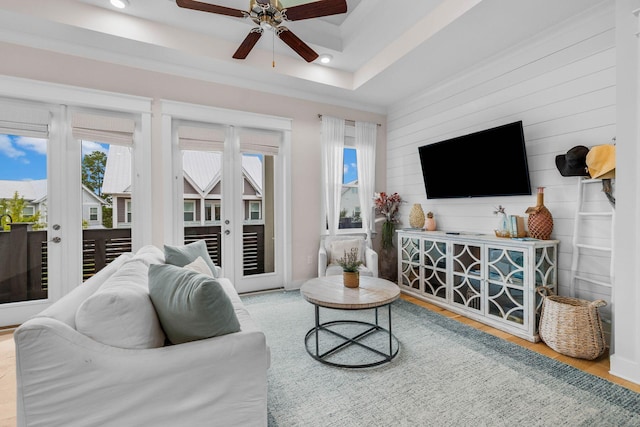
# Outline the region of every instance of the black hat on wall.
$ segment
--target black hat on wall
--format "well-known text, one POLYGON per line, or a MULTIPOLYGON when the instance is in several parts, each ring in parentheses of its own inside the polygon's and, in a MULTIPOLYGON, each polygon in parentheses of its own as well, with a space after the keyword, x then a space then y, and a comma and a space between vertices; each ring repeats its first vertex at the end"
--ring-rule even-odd
POLYGON ((590 176, 586 164, 586 158, 589 151, 587 147, 579 145, 572 148, 564 155, 558 155, 555 160, 557 168, 562 176, 590 176))

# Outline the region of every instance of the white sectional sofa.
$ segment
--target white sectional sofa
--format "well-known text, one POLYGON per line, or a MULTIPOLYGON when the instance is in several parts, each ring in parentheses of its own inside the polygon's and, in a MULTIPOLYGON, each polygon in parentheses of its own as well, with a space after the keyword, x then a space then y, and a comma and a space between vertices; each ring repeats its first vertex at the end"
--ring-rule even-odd
POLYGON ((128 427, 156 426, 267 426, 267 373, 270 363, 270 355, 265 336, 244 307, 231 282, 224 278, 216 278, 233 306, 240 328, 238 332, 176 344, 166 342, 161 323, 147 305, 148 291, 147 275, 150 265, 164 263, 164 253, 155 247, 146 247, 134 254, 122 255, 93 277, 35 317, 24 323, 15 332, 17 375, 17 426, 73 427, 108 426, 128 427), (107 303, 102 308, 92 298, 100 294, 107 303), (106 327, 96 324, 106 314, 106 327), (93 305, 82 303, 86 301, 94 301, 93 305), (139 310, 139 304, 147 307, 139 310))

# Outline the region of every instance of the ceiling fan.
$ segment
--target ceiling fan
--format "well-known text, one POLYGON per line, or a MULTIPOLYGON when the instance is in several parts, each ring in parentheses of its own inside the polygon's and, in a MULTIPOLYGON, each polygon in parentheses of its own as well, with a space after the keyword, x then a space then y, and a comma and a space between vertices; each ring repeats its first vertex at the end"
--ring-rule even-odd
POLYGON ((346 0, 320 0, 287 8, 284 8, 279 0, 250 0, 249 11, 236 9, 193 0, 175 0, 178 6, 184 8, 242 18, 249 18, 258 26, 251 29, 247 36, 233 55, 234 59, 245 59, 258 41, 265 29, 271 29, 284 42, 306 61, 311 62, 318 58, 318 54, 286 27, 280 24, 284 21, 294 21, 345 13, 347 9, 346 0))

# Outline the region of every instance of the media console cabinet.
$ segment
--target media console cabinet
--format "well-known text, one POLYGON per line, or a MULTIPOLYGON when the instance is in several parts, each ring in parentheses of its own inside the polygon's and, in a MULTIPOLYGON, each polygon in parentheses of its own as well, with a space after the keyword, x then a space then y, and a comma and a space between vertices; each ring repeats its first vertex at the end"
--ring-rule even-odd
POLYGON ((410 230, 398 230, 398 282, 402 292, 439 306, 533 342, 539 341, 538 325, 542 301, 535 288, 545 286, 557 290, 557 253, 559 240, 547 240, 499 238, 491 235, 467 233, 452 234, 439 231, 410 230))

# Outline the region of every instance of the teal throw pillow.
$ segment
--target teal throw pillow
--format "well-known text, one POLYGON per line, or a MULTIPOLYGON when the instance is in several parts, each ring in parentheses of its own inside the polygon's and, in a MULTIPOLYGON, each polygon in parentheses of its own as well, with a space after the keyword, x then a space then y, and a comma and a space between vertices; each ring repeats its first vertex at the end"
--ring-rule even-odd
POLYGON ((179 267, 183 267, 195 261, 198 257, 202 257, 214 275, 214 277, 217 277, 217 269, 208 252, 205 240, 198 240, 198 241, 182 246, 176 246, 164 245, 165 261, 168 264, 174 265, 179 267))
POLYGON ((176 344, 223 335, 240 331, 240 326, 232 303, 219 282, 215 279, 194 271, 168 264, 152 264, 149 268, 149 294, 165 333, 171 343, 176 344))

